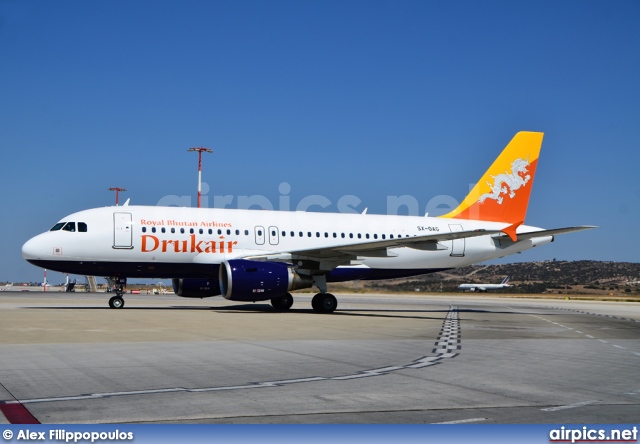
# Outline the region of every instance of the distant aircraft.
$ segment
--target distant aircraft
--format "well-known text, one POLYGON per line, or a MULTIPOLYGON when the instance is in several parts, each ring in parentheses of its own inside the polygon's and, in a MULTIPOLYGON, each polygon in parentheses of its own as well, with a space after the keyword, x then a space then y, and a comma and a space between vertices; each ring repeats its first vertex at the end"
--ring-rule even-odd
POLYGON ((472 292, 477 291, 482 292, 486 292, 487 290, 491 290, 505 288, 512 286, 508 284, 509 280, 509 275, 499 284, 462 284, 458 286, 458 289, 464 290, 468 290, 472 292))
POLYGON ((127 278, 173 278, 173 287, 177 296, 199 298, 223 295, 227 300, 252 302, 269 300, 276 310, 288 310, 293 304, 292 290, 315 287, 321 291, 312 298, 312 307, 316 312, 329 313, 336 309, 337 299, 327 291, 327 283, 363 279, 369 280, 405 277, 461 267, 527 250, 553 241, 555 235, 594 228, 590 226, 577 226, 547 230, 523 225, 543 137, 541 132, 518 132, 459 206, 451 212, 440 217, 243 210, 239 209, 191 208, 125 205, 84 210, 65 217, 49 230, 27 241, 22 248, 23 257, 34 265, 65 273, 114 278, 116 295, 109 299, 110 308, 122 308, 127 278))

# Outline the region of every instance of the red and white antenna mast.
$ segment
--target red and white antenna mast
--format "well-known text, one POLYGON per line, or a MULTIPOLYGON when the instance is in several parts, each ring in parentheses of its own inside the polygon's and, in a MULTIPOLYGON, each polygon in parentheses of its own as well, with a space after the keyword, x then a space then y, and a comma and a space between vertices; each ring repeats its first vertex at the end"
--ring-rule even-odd
POLYGON ((114 187, 109 188, 110 191, 115 191, 116 193, 116 206, 118 206, 119 198, 119 192, 123 192, 128 191, 124 188, 114 187))
POLYGON ((201 186, 202 164, 202 152, 212 153, 214 151, 211 149, 203 147, 194 148, 196 147, 187 149, 188 152, 198 152, 198 188, 197 207, 200 208, 201 206, 201 186))

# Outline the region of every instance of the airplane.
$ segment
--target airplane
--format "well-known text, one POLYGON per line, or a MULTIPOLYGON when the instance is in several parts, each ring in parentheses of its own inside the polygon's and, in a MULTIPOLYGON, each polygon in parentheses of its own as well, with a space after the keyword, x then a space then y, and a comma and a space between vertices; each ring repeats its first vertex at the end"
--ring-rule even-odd
POLYGON ((327 213, 234 209, 169 207, 123 205, 84 210, 64 217, 49 230, 30 239, 22 246, 22 255, 30 264, 64 273, 104 276, 115 280, 115 294, 108 302, 113 309, 123 308, 127 278, 171 278, 177 297, 201 298, 221 295, 228 300, 249 302, 270 301, 275 310, 286 311, 293 305, 292 290, 317 287, 319 291, 312 299, 313 311, 330 314, 337 308, 337 298, 327 291, 327 283, 356 280, 370 280, 406 277, 461 267, 520 252, 552 242, 556 235, 590 229, 595 226, 577 226, 547 229, 524 225, 526 213, 544 133, 521 131, 516 134, 458 207, 449 213, 438 217, 393 215, 327 213))
POLYGON ((512 286, 508 284, 509 280, 509 275, 499 284, 462 284, 458 286, 458 289, 464 290, 468 290, 472 292, 477 291, 481 292, 485 292, 488 290, 498 289, 510 287, 512 286))

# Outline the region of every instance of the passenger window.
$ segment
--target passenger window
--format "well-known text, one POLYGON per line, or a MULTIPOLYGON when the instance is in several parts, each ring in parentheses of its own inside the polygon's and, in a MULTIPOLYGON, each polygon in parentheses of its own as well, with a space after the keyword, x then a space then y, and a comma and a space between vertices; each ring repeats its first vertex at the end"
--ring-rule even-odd
POLYGON ((240 235, 240 230, 235 230, 235 234, 238 235, 240 235))
POLYGON ((208 234, 211 235, 213 234, 213 230, 212 229, 208 229, 208 234))
POLYGON ((175 228, 171 228, 171 233, 175 233, 175 228))
POLYGON ((299 234, 300 237, 303 237, 303 232, 300 231, 299 234))
POLYGON ((345 238, 345 233, 341 233, 341 237, 344 238, 345 238))
POLYGON ((312 233, 310 232, 308 232, 308 237, 311 237, 312 235, 312 233))
POLYGON ((258 230, 258 236, 262 236, 263 235, 262 230, 258 230))
POLYGON ((349 238, 353 238, 354 237, 352 232, 351 234, 350 232, 349 237, 349 238))
MULTIPOLYGON (((333 235, 334 238, 337 238, 337 233, 334 232, 333 235)), ((343 236, 344 238, 344 235, 343 236)))
POLYGON ((392 233, 390 236, 390 239, 393 239, 394 237, 394 236, 392 233))
POLYGON ((74 232, 76 231, 75 222, 67 222, 62 229, 65 231, 74 232))
POLYGON ((231 230, 227 229, 227 235, 231 235, 231 230))
POLYGON ((192 228, 190 228, 190 234, 194 234, 194 229, 192 228))
POLYGON ((50 231, 57 231, 61 229, 65 224, 64 222, 59 222, 52 227, 50 231))
POLYGON ((316 237, 320 238, 318 237, 320 237, 320 232, 316 232, 316 237))
POLYGON ((142 227, 142 232, 145 233, 146 233, 147 230, 146 227, 142 227))
POLYGON ((326 231, 324 234, 326 239, 327 237, 328 239, 329 235, 326 231))
POLYGON ((202 228, 199 229, 199 234, 203 234, 204 232, 202 228))
POLYGON ((184 234, 185 231, 184 228, 180 228, 180 233, 183 234, 184 234))
POLYGON ((156 228, 154 227, 153 226, 151 230, 154 234, 156 232, 156 228))
POLYGON ((286 237, 286 231, 282 231, 282 236, 285 237, 286 237))
POLYGON ((249 231, 247 230, 245 230, 244 233, 245 235, 249 235, 249 231))
POLYGON ((361 239, 362 237, 361 233, 358 233, 357 237, 359 238, 357 239, 361 239))
POLYGON ((369 239, 370 235, 368 233, 365 235, 366 239, 369 239))
POLYGON ((385 239, 385 234, 383 234, 381 235, 382 239, 385 239))
POLYGON ((166 230, 163 226, 161 229, 162 234, 163 233, 167 232, 166 231, 166 230))
POLYGON ((78 231, 81 232, 87 232, 87 224, 82 222, 79 222, 78 225, 78 231))
POLYGON ((292 238, 293 237, 295 236, 295 232, 293 231, 292 230, 290 234, 292 238))

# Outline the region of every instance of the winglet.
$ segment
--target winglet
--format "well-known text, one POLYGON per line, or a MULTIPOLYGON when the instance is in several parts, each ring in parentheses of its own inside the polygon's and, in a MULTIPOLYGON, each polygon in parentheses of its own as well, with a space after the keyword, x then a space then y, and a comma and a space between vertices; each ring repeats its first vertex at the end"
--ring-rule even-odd
POLYGON ((501 230, 504 233, 510 237, 510 238, 513 242, 517 242, 517 236, 516 231, 517 227, 523 224, 523 221, 519 221, 501 230))

